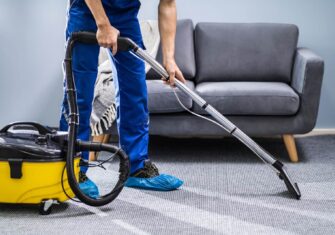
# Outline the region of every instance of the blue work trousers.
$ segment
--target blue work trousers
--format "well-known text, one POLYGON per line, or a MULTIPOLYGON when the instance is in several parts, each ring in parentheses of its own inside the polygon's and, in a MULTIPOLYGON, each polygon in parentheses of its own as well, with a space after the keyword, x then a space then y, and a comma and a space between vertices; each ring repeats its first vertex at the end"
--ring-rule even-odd
MULTIPOLYGON (((148 159, 149 123, 149 117, 147 105, 147 89, 145 79, 145 69, 143 61, 128 52, 119 52, 114 56, 110 54, 118 75, 113 74, 116 94, 117 122, 119 136, 120 146, 127 154, 130 159, 132 173, 144 166, 144 160, 148 159)), ((72 65, 75 84, 77 91, 77 99, 79 111, 79 119, 78 138, 87 141, 90 137, 90 117, 92 109, 92 104, 97 73, 99 49, 99 45, 93 45, 77 43, 73 51, 73 58, 72 65)), ((135 0, 112 1, 103 1, 106 12, 113 27, 117 28, 120 32, 120 36, 131 38, 137 44, 144 48, 137 15, 140 5, 139 1, 135 0)), ((72 32, 85 31, 91 31, 96 32, 97 28, 93 16, 89 11, 83 0, 73 0, 69 8, 66 35, 68 39, 72 32)), ((67 121, 68 107, 66 94, 64 91, 64 97, 62 105, 62 112, 60 122, 60 130, 67 131, 68 127, 67 121)), ((82 156, 84 160, 88 160, 88 152, 83 152, 82 156)), ((86 172, 88 167, 82 167, 82 171, 86 172)), ((64 81, 64 89, 66 84, 64 81)))

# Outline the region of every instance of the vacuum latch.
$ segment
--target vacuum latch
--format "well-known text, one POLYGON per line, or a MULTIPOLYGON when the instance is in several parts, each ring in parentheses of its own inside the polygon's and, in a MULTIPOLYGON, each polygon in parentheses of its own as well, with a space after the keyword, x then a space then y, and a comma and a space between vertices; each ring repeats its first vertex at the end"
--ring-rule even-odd
POLYGON ((10 177, 13 179, 21 179, 22 177, 22 166, 23 160, 21 159, 8 159, 8 161, 10 168, 10 177))

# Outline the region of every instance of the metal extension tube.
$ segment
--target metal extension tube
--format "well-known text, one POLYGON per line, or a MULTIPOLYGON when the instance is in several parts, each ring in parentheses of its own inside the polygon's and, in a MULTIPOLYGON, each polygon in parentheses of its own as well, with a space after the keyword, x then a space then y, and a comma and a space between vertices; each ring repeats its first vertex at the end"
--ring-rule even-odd
MULTIPOLYGON (((297 184, 292 182, 283 164, 272 156, 260 146, 241 130, 209 104, 201 97, 181 82, 175 78, 175 85, 183 92, 190 97, 197 104, 201 107, 209 114, 229 133, 240 141, 250 149, 254 153, 265 163, 269 165, 278 175, 285 183, 290 193, 291 193, 298 199, 300 199, 301 195, 300 191, 297 184)), ((137 47, 133 52, 136 55, 148 63, 160 75, 167 80, 169 80, 169 75, 162 65, 160 64, 146 52, 140 48, 137 47)))
MULTIPOLYGON (((175 85, 181 90, 185 93, 192 98, 192 100, 200 106, 224 127, 226 131, 237 138, 249 148, 266 163, 272 165, 277 161, 267 153, 254 142, 250 137, 245 134, 239 129, 230 121, 226 118, 214 108, 210 105, 201 97, 190 89, 184 84, 175 78, 175 85)), ((155 60, 142 49, 138 48, 134 53, 141 58, 150 64, 154 70, 167 80, 170 78, 166 70, 155 60)), ((272 168, 278 173, 280 172, 276 169, 272 168)))

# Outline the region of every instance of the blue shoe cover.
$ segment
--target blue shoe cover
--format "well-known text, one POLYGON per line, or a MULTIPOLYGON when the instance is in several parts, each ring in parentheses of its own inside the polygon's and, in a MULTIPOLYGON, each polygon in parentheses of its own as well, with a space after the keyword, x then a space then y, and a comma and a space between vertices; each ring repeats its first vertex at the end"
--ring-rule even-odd
POLYGON ((97 199, 99 196, 99 192, 98 188, 94 182, 89 179, 88 179, 81 183, 79 183, 79 187, 84 194, 94 199, 97 199))
POLYGON ((170 191, 178 189, 183 183, 183 181, 173 176, 165 174, 161 174, 161 175, 150 178, 129 177, 125 184, 126 187, 130 187, 149 190, 160 191, 170 191))

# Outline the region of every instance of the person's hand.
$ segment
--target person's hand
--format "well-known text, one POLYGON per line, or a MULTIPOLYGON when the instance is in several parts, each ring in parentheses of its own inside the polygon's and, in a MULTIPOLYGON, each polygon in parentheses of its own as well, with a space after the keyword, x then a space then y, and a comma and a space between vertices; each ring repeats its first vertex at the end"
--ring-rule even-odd
POLYGON ((171 59, 164 62, 164 66, 167 71, 169 75, 169 82, 167 82, 164 77, 162 79, 166 84, 170 83, 170 86, 174 87, 175 85, 175 78, 184 83, 186 82, 184 77, 181 71, 177 65, 174 59, 171 59))
POLYGON ((97 35, 97 39, 100 46, 106 48, 111 48, 112 50, 113 55, 115 55, 117 51, 117 40, 120 33, 119 30, 118 30, 109 24, 104 25, 98 26, 97 35))

